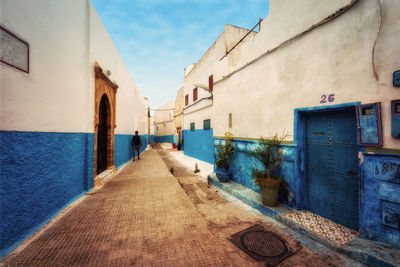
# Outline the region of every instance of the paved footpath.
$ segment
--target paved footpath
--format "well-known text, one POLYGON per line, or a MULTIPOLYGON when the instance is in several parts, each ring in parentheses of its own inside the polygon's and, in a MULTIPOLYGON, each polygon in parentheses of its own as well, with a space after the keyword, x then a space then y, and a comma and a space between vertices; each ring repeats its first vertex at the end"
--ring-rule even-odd
MULTIPOLYGON (((101 188, 86 196, 29 243, 1 261, 0 265, 21 266, 161 266, 265 266, 261 263, 257 262, 229 242, 226 237, 238 231, 238 224, 230 229, 226 225, 217 232, 213 220, 224 224, 217 215, 229 209, 224 201, 224 209, 214 210, 208 205, 196 205, 185 192, 159 155, 156 150, 143 152, 141 161, 132 162, 101 188), (208 208, 208 211, 199 212, 199 207, 208 208)), ((288 258, 280 266, 325 266, 334 266, 333 262, 340 263, 339 259, 324 261, 315 253, 315 264, 297 264, 288 258)), ((247 214, 245 220, 249 223, 259 221, 254 215, 247 214)), ((230 209, 237 209, 239 213, 229 213, 239 216, 246 213, 236 206, 230 206, 230 209)), ((299 253, 309 253, 306 255, 314 255, 303 248, 299 253)))

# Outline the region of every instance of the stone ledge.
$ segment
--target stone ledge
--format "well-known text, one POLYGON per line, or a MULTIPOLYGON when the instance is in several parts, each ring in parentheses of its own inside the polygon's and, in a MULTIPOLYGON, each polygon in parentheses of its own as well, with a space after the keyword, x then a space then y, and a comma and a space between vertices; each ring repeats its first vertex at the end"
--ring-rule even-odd
POLYGON ((101 182, 101 184, 103 184, 109 180, 113 175, 113 173, 114 173, 112 169, 108 169, 104 171, 98 175, 98 177, 101 182))

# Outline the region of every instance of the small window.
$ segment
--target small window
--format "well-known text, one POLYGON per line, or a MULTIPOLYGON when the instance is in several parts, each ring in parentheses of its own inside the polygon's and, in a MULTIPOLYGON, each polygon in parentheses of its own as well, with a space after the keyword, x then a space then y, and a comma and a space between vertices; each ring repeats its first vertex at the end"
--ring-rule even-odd
POLYGON ((194 123, 190 123, 190 131, 195 131, 195 123, 193 122, 194 123))
POLYGON ((188 95, 186 95, 185 98, 185 106, 189 105, 188 104, 188 95))
POLYGON ((213 92, 213 75, 210 75, 209 78, 209 91, 210 93, 213 92))
POLYGON ((197 87, 193 89, 193 102, 197 101, 198 97, 197 90, 198 92, 197 87))
POLYGON ((206 119, 208 120, 204 120, 203 123, 203 129, 206 130, 210 130, 210 119, 206 119))
POLYGON ((229 113, 229 120, 228 118, 229 122, 229 128, 232 128, 232 113, 229 113))

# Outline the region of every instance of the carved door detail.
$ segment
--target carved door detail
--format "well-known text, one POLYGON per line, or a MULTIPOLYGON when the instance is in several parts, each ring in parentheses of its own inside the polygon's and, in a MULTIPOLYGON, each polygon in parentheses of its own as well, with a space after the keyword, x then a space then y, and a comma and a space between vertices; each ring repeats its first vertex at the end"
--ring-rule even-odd
POLYGON ((116 107, 116 96, 118 85, 110 80, 103 72, 102 68, 96 63, 94 67, 95 77, 95 91, 94 134, 95 138, 94 147, 94 179, 95 186, 102 184, 97 176, 106 169, 111 169, 115 172, 114 159, 114 130, 116 127, 116 115, 115 111, 116 107))

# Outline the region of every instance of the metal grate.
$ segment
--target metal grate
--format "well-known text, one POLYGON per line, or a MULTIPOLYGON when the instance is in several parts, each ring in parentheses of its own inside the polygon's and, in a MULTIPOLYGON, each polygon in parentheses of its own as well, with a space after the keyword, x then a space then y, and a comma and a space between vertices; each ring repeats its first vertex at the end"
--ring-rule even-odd
POLYGON ((265 262, 267 266, 274 266, 278 264, 286 258, 292 255, 298 251, 302 247, 299 245, 294 249, 289 249, 285 240, 279 235, 271 231, 266 231, 262 225, 256 224, 233 235, 228 238, 231 242, 241 249, 256 260, 261 262, 265 262))
POLYGON ((244 233, 241 237, 241 242, 244 247, 249 251, 262 257, 279 257, 283 255, 288 251, 287 247, 282 239, 271 231, 249 231, 251 232, 244 233))

